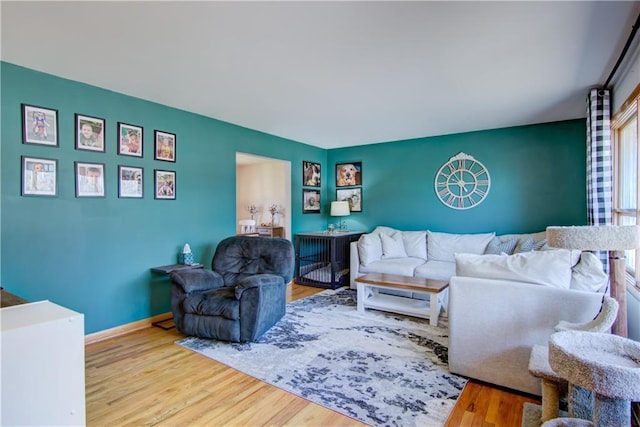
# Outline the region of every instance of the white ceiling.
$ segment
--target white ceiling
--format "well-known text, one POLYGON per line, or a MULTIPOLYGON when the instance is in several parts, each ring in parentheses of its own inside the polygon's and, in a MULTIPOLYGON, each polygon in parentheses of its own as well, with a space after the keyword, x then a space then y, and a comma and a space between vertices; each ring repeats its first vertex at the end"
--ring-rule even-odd
POLYGON ((586 91, 605 82, 619 55, 640 9, 638 2, 521 2, 366 2, 210 2, 17 2, 1 1, 1 56, 2 60, 324 148, 332 148, 584 117, 586 91))

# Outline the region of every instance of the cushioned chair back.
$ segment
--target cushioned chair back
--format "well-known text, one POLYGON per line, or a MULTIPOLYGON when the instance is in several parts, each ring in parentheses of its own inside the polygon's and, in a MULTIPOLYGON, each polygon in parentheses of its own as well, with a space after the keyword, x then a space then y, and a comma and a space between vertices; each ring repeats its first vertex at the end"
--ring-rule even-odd
POLYGON ((257 274, 273 274, 281 276, 287 284, 292 278, 294 269, 294 251, 292 243, 288 240, 281 238, 272 238, 241 236, 235 236, 227 238, 220 242, 216 249, 212 262, 212 269, 222 275, 226 286, 234 286, 237 281, 249 276, 257 274))

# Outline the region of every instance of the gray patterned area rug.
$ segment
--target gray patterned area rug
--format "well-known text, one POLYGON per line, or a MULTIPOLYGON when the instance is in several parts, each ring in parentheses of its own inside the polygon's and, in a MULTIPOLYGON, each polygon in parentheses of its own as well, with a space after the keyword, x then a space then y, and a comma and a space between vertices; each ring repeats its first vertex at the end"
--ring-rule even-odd
POLYGON ((257 342, 242 344, 228 343, 191 337, 180 340, 178 344, 270 384, 371 425, 392 426, 443 426, 467 380, 448 372, 447 355, 448 333, 446 320, 441 317, 438 327, 432 326, 425 320, 369 310, 363 313, 356 312, 356 292, 348 288, 335 291, 329 290, 288 304, 286 315, 257 342))

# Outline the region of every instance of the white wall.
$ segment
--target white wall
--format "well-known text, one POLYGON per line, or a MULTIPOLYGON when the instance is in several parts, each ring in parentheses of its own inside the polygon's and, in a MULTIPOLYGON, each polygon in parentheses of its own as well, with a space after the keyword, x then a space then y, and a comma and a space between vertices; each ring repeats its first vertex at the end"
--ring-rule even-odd
POLYGON ((236 215, 237 221, 251 218, 246 206, 253 204, 259 209, 256 219, 259 224, 271 224, 271 215, 268 208, 275 203, 283 207, 283 213, 275 217, 275 224, 285 227, 285 237, 291 238, 291 217, 290 213, 291 199, 290 193, 291 183, 290 162, 264 158, 257 158, 253 163, 245 165, 236 165, 236 215))

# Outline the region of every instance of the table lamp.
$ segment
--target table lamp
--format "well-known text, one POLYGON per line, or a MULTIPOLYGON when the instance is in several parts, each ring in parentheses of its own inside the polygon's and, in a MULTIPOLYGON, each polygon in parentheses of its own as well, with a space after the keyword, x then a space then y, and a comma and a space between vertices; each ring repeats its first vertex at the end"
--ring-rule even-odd
MULTIPOLYGON (((331 201, 330 216, 337 216, 342 217, 350 215, 350 207, 348 201, 331 201)), ((339 229, 341 231, 346 231, 346 226, 343 218, 340 222, 339 229)))
POLYGON ((627 313, 625 275, 625 257, 624 250, 634 250, 639 246, 640 238, 640 227, 633 225, 624 225, 618 226, 608 225, 600 226, 571 226, 567 227, 551 226, 546 229, 547 244, 552 247, 585 251, 609 251, 609 278, 611 286, 611 295, 619 304, 618 316, 612 327, 612 333, 621 336, 626 337, 628 333, 627 328, 627 313))

